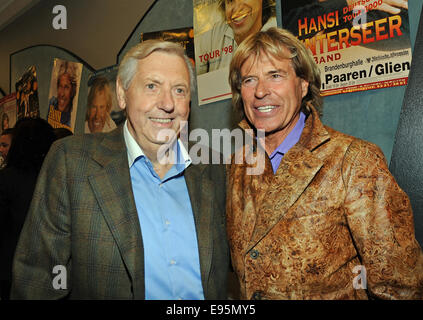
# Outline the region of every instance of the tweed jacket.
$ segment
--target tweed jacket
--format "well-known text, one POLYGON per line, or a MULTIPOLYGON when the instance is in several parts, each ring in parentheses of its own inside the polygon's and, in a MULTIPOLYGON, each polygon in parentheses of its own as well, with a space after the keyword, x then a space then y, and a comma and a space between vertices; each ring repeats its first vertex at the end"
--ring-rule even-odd
MULTIPOLYGON (((298 143, 285 154, 275 175, 267 155, 263 175, 246 175, 246 169, 253 166, 246 163, 235 164, 233 158, 228 170, 227 203, 227 228, 233 266, 240 282, 241 299, 365 299, 372 298, 395 299, 421 299, 423 295, 423 257, 421 249, 415 238, 412 211, 408 197, 400 188, 389 171, 381 150, 375 145, 336 131, 322 124, 315 109, 311 107, 304 129, 298 143)), ((249 127, 245 120, 239 125, 244 129, 249 127)))
MULTIPOLYGON (((109 133, 67 137, 54 143, 46 158, 39 176, 33 198, 14 258, 11 299, 145 299, 143 242, 139 220, 132 190, 127 153, 121 126, 109 133), (56 289, 52 285, 55 277, 64 274, 52 270, 57 265, 65 266, 67 278, 66 288, 56 289)), ((225 299, 227 292, 227 271, 229 264, 229 251, 226 238, 225 219, 225 191, 222 187, 225 183, 224 171, 221 166, 208 166, 200 164, 189 166, 184 173, 192 205, 198 240, 201 276, 205 299, 225 299)), ((56 288, 60 282, 56 279, 56 288)))

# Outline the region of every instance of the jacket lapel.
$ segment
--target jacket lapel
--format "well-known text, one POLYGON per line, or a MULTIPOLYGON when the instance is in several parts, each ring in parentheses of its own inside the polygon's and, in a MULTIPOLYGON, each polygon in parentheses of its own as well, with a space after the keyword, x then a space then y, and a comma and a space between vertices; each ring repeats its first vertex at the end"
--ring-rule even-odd
POLYGON ((323 165, 323 161, 318 158, 313 151, 330 139, 330 135, 318 118, 317 112, 314 108, 310 108, 311 113, 308 117, 299 142, 295 145, 285 154, 277 171, 276 175, 273 175, 270 160, 266 157, 266 168, 262 176, 257 178, 262 179, 264 184, 268 186, 265 193, 261 197, 258 202, 257 208, 260 208, 256 215, 255 224, 251 236, 247 251, 268 234, 271 229, 285 216, 288 211, 302 194, 323 165))
POLYGON ((212 224, 212 210, 213 206, 212 199, 212 195, 210 194, 214 189, 212 181, 203 177, 202 172, 204 169, 204 165, 191 165, 186 169, 184 174, 189 194, 195 222, 197 234, 197 239, 199 251, 200 265, 202 283, 205 297, 207 296, 207 281, 211 266, 211 262, 213 247, 211 222, 212 224))
POLYGON ((250 242, 250 247, 255 245, 259 241, 284 217, 287 212, 304 191, 323 165, 324 162, 312 155, 310 151, 297 144, 289 150, 289 151, 284 157, 275 176, 267 178, 269 186, 262 202, 259 206, 260 210, 257 213, 256 221, 250 242))
POLYGON ((101 167, 96 173, 88 177, 90 183, 106 222, 116 242, 123 260, 132 280, 135 300, 144 298, 144 272, 142 239, 138 216, 132 190, 126 149, 121 126, 110 134, 106 135, 104 139, 93 156, 93 160, 97 162, 101 167))

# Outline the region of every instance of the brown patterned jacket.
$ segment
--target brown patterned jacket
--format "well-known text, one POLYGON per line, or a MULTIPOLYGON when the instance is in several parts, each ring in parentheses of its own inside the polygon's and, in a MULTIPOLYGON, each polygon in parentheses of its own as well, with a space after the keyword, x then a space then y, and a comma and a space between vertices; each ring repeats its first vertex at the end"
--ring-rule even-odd
MULTIPOLYGON (((300 141, 285 154, 276 174, 273 173, 270 161, 266 155, 264 173, 260 175, 246 175, 247 163, 229 165, 227 201, 227 229, 231 247, 232 264, 239 279, 242 299, 367 299, 371 297, 387 299, 421 299, 423 295, 423 254, 415 238, 412 209, 407 195, 402 191, 389 171, 383 153, 376 145, 338 132, 322 124, 315 109, 311 108, 300 141), (366 286, 367 290, 359 289, 366 286)), ((244 130, 249 128, 245 120, 239 124, 244 130)))

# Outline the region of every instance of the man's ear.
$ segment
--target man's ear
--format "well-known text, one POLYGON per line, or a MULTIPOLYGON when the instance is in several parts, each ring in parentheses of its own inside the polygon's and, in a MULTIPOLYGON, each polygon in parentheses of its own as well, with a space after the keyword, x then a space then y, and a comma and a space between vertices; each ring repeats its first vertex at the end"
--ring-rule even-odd
POLYGON ((116 81, 116 89, 117 99, 119 107, 123 110, 126 108, 126 96, 125 91, 123 87, 119 78, 116 81))
POLYGON ((303 98, 307 95, 309 88, 309 82, 303 79, 301 79, 301 84, 302 94, 302 98, 303 98))

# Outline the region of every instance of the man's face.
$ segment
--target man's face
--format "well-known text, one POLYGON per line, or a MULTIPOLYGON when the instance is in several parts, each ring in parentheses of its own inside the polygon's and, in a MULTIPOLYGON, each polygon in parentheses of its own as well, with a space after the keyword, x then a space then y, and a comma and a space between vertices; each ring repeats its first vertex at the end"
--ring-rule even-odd
POLYGON ((241 38, 243 39, 250 34, 258 32, 262 26, 262 4, 263 0, 225 0, 225 12, 226 20, 229 24, 233 31, 236 38, 241 38))
POLYGON ((7 158, 6 157, 10 148, 11 141, 12 137, 10 134, 0 135, 0 154, 3 158, 7 158))
POLYGON ((70 104, 72 97, 73 99, 72 92, 72 85, 69 78, 67 74, 60 75, 58 89, 57 87, 58 110, 62 112, 66 111, 66 112, 70 110, 70 104))
MULTIPOLYGON (((308 93, 308 82, 296 76, 295 71, 291 63, 291 59, 275 59, 262 52, 257 60, 253 54, 245 61, 241 67, 241 76, 242 80, 241 89, 241 94, 244 106, 245 115, 255 128, 265 130, 267 137, 274 137, 282 141, 295 125, 299 117, 302 99, 308 93)), ((287 49, 286 56, 289 56, 287 49)))
POLYGON ((190 83, 189 72, 184 60, 180 57, 173 54, 158 51, 152 53, 147 57, 138 61, 137 71, 132 80, 128 90, 124 91, 120 84, 120 81, 117 82, 119 106, 123 109, 126 108, 128 119, 128 129, 140 146, 143 148, 155 149, 161 145, 169 141, 169 137, 163 137, 163 129, 170 129, 178 134, 181 121, 187 121, 189 114, 190 90, 190 83))
POLYGON ((108 104, 107 93, 104 89, 100 91, 97 91, 92 102, 92 106, 89 106, 88 115, 88 126, 91 133, 100 132, 103 130, 105 123, 108 111, 108 104))

